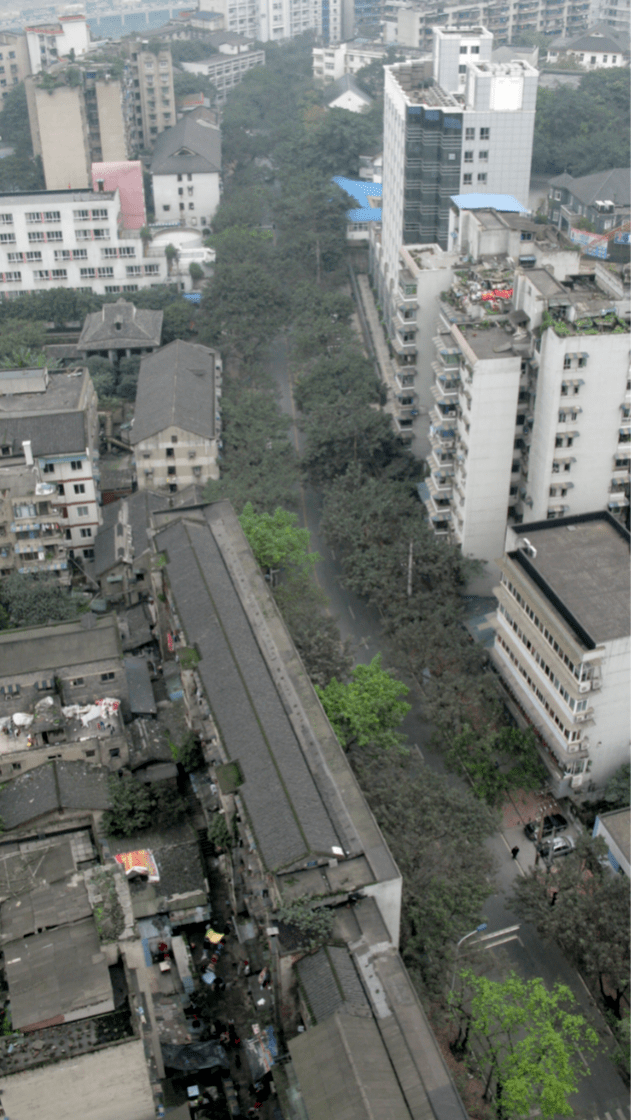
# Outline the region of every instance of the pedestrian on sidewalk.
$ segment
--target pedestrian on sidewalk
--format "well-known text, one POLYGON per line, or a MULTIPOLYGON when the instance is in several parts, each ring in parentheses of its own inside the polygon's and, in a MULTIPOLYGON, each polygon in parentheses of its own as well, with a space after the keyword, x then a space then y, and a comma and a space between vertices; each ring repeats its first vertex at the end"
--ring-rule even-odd
POLYGON ((513 860, 516 860, 517 856, 518 855, 520 850, 518 846, 514 846, 511 850, 511 855, 513 860))

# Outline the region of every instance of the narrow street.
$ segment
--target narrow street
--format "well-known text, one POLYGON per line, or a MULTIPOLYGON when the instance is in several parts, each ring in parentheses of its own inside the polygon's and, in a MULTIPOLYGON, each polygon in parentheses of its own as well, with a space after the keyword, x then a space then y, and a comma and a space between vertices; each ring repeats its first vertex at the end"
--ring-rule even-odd
MULTIPOLYGON (((560 981, 569 987, 604 1042, 608 1039, 607 1029, 581 979, 555 946, 543 943, 533 928, 520 922, 506 902, 515 879, 533 859, 532 847, 523 835, 518 842, 522 852, 516 861, 511 858, 510 849, 515 839, 508 840, 501 830, 486 842, 494 858, 496 891, 486 902, 483 918, 488 924, 488 933, 507 931, 486 950, 492 958, 490 973, 498 977, 511 968, 527 979, 541 976, 548 986, 560 981)), ((311 547, 323 557, 315 572, 315 577, 329 600, 331 614, 335 617, 343 638, 351 641, 355 663, 368 661, 383 649, 381 625, 378 613, 346 588, 340 562, 323 538, 320 528, 321 495, 308 487, 300 487, 299 520, 311 532, 311 547)), ((630 1120, 629 1093, 607 1053, 599 1053, 589 1063, 591 1074, 582 1083, 573 1103, 577 1120, 630 1120)), ((402 725, 412 748, 413 764, 421 769, 424 764, 438 772, 445 772, 442 756, 430 748, 432 729, 423 717, 417 688, 412 684, 409 699, 413 707, 402 725)), ((281 407, 291 418, 290 438, 300 456, 305 438, 298 425, 288 365, 288 343, 282 336, 271 347, 270 368, 277 385, 281 407)), ((449 779, 456 785, 461 780, 452 774, 449 779)))

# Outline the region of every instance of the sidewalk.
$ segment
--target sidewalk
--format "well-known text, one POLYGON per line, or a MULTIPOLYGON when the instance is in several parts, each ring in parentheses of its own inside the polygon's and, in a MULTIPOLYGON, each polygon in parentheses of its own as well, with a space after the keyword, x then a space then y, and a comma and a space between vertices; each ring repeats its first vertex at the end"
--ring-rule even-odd
MULTIPOLYGON (((540 792, 519 790, 510 795, 502 807, 502 821, 501 832, 509 850, 516 846, 520 849, 516 862, 523 875, 536 865, 536 844, 525 836, 524 826, 535 819, 543 806, 547 814, 552 812, 565 814, 557 802, 551 797, 540 792)), ((576 840, 578 836, 578 830, 569 817, 570 825, 565 834, 576 840)))

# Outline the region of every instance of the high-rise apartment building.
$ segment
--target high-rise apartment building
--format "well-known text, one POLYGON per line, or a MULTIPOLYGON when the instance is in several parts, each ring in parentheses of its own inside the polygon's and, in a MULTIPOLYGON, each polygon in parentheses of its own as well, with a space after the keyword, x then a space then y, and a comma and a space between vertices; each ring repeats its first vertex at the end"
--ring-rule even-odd
POLYGON ((629 507, 629 461, 631 453, 631 383, 629 379, 629 286, 622 276, 595 261, 589 272, 575 269, 557 278, 548 267, 514 267, 504 258, 479 263, 460 275, 452 291, 442 300, 441 325, 437 334, 434 390, 435 406, 431 413, 429 469, 425 502, 435 531, 457 542, 467 555, 492 561, 501 555, 507 522, 550 520, 605 509, 623 518, 629 507), (511 294, 513 310, 502 310, 511 294))
POLYGON ((93 63, 88 66, 72 67, 69 81, 69 67, 60 65, 47 72, 47 77, 52 74, 58 83, 51 89, 40 76, 28 77, 25 84, 34 154, 41 155, 47 190, 81 189, 91 186, 90 170, 92 162, 116 162, 128 160, 129 142, 123 109, 123 89, 121 81, 112 77, 106 65, 93 63))
POLYGON ((136 151, 150 149, 160 133, 175 124, 176 118, 171 51, 167 45, 154 54, 148 47, 148 41, 133 40, 125 43, 128 60, 124 81, 126 118, 132 148, 136 151))
POLYGON ((25 35, 9 32, 0 32, 0 108, 12 88, 27 77, 31 71, 28 50, 25 35))
POLYGON ((537 521, 507 532, 506 553, 500 563, 502 581, 496 591, 498 602, 493 660, 508 690, 526 720, 538 733, 541 751, 557 798, 573 791, 602 789, 614 772, 629 760, 628 686, 631 649, 628 582, 629 562, 629 533, 604 511, 551 522, 537 521))
POLYGON ((50 68, 64 58, 77 58, 86 53, 90 44, 90 32, 85 13, 64 15, 45 23, 29 25, 24 28, 30 64, 30 72, 35 75, 50 68))
POLYGON ((451 196, 469 192, 507 194, 526 204, 528 197, 538 73, 528 62, 518 61, 501 64, 489 62, 493 38, 483 27, 467 32, 435 29, 432 60, 399 63, 385 68, 383 209, 382 224, 382 255, 380 285, 389 315, 398 271, 398 255, 401 244, 436 244, 447 249, 451 196))
POLYGON ((540 33, 563 37, 571 36, 583 30, 596 21, 606 21, 622 30, 625 26, 624 17, 626 11, 626 29, 629 23, 629 0, 595 0, 591 7, 585 0, 525 0, 481 0, 471 5, 458 0, 450 0, 446 3, 434 1, 421 6, 415 3, 407 4, 396 11, 395 39, 399 44, 431 50, 434 27, 438 25, 451 29, 472 29, 481 24, 492 32, 497 45, 509 44, 519 35, 525 33, 540 33))

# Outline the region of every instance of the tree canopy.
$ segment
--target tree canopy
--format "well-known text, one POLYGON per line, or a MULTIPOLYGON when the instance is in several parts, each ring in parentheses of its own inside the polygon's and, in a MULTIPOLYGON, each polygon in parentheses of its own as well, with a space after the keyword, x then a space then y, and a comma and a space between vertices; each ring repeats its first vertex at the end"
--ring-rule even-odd
POLYGON ((4 611, 0 619, 0 626, 29 626, 44 625, 50 622, 66 621, 76 617, 82 608, 81 601, 71 597, 69 589, 44 573, 22 574, 15 572, 0 582, 0 604, 4 611))
POLYGON ((577 1011, 577 1004, 569 988, 558 983, 548 990, 541 978, 523 980, 513 973, 500 982, 475 974, 468 968, 459 975, 465 992, 451 1000, 460 1018, 467 1020, 468 1044, 476 1043, 476 1067, 481 1063, 486 1072, 486 1098, 494 1100, 498 1120, 528 1118, 535 1107, 546 1120, 573 1114, 569 1098, 577 1090, 581 1078, 589 1075, 581 1055, 590 1057, 598 1046, 598 1034, 577 1011))
POLYGON ((319 558, 318 554, 310 551, 310 531, 298 527, 298 519, 296 514, 278 506, 272 515, 266 511, 257 513, 250 502, 246 502, 239 520, 257 561, 267 571, 291 566, 300 569, 312 567, 319 558))
POLYGON ((628 168, 630 159, 630 110, 628 80, 628 70, 620 68, 595 70, 582 76, 577 90, 565 84, 553 90, 540 87, 537 96, 532 168, 533 173, 553 175, 566 171, 575 177, 615 167, 628 168))
POLYGON ((344 684, 334 679, 324 688, 316 689, 330 721, 342 745, 347 746, 355 744, 359 747, 373 746, 385 749, 402 745, 402 738, 398 730, 403 719, 411 707, 403 698, 410 691, 405 684, 393 677, 390 671, 382 668, 382 654, 377 654, 368 665, 360 664, 353 669, 348 683, 344 684))
POLYGON ((524 732, 514 727, 503 727, 498 730, 488 729, 484 732, 474 732, 470 725, 465 725, 462 731, 451 739, 445 756, 448 767, 469 778, 478 796, 493 805, 501 803, 509 791, 518 789, 529 790, 540 788, 545 779, 545 771, 538 752, 534 732, 530 729, 524 732))

